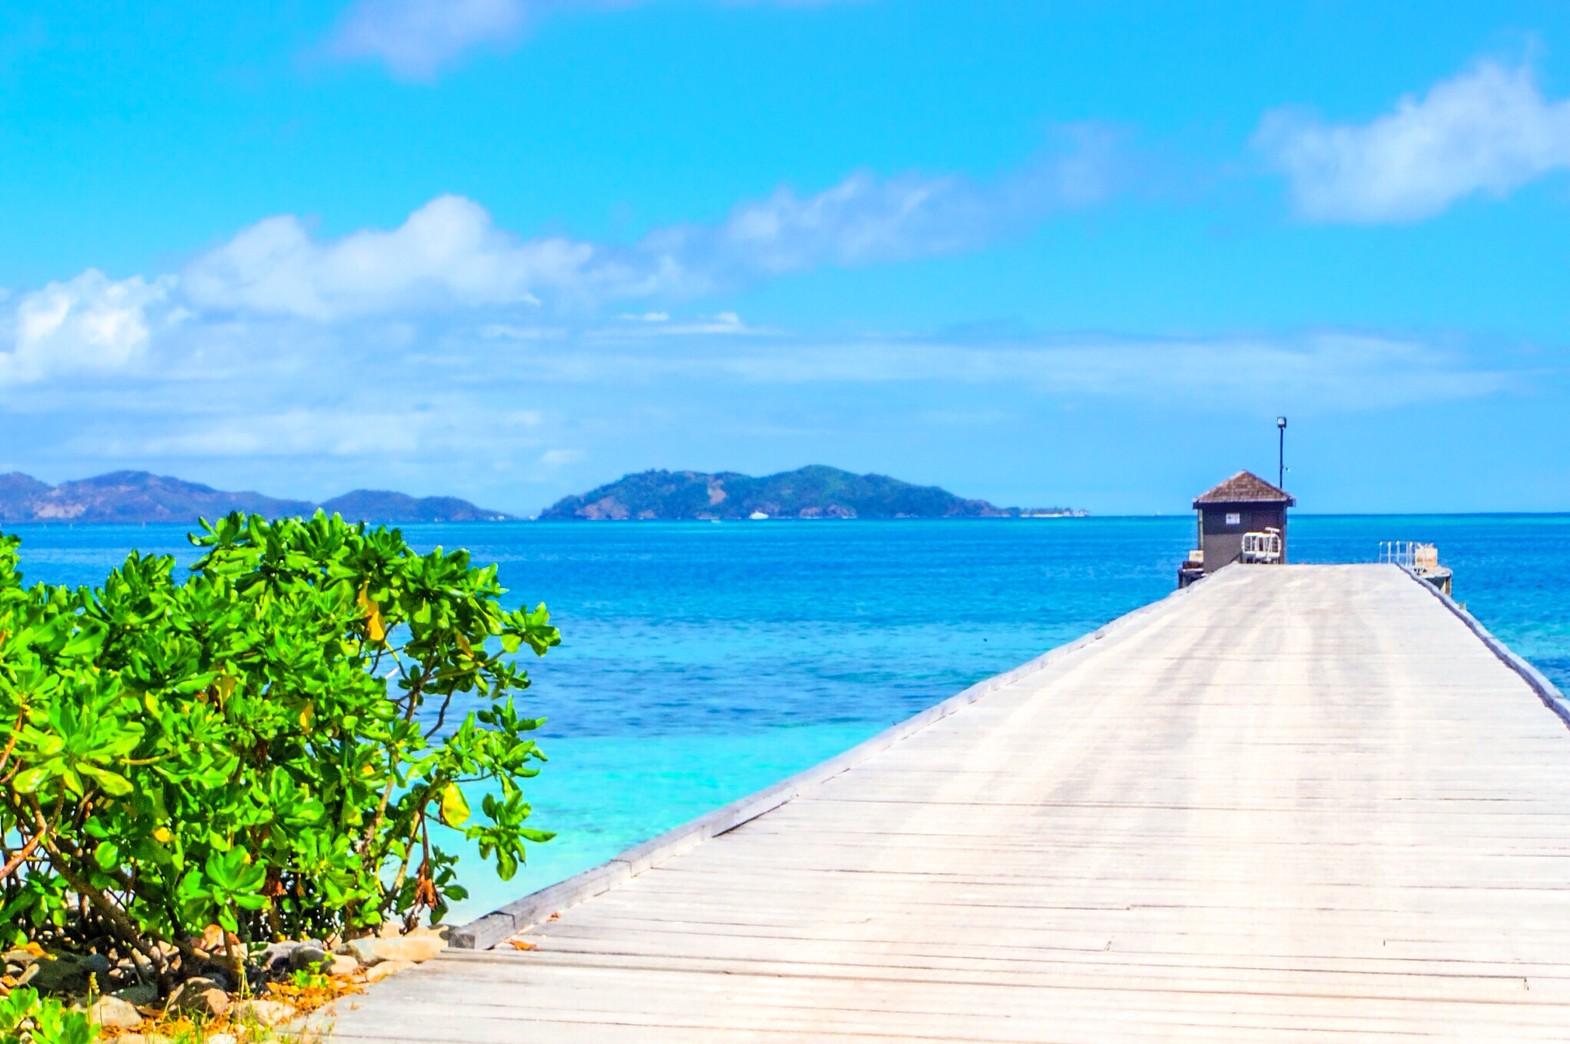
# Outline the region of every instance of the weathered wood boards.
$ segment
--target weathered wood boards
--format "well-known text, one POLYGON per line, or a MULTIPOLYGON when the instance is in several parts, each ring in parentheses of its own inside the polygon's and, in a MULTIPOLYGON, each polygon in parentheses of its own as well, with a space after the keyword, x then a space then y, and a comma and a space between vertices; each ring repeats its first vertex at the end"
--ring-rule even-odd
POLYGON ((1123 1040, 1570 1039, 1570 732, 1528 686, 1431 593, 1393 567, 1230 568, 1106 634, 940 716, 724 834, 667 849, 650 867, 524 933, 536 949, 459 952, 378 985, 337 1019, 336 1041, 1123 1040))

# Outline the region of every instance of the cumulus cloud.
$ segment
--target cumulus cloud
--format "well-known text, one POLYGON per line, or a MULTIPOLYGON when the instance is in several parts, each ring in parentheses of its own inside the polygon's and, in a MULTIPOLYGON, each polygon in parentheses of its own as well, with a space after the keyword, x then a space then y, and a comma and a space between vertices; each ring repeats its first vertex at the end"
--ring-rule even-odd
POLYGON ((122 369, 135 361, 147 346, 155 328, 177 324, 185 314, 167 304, 174 281, 167 276, 149 281, 137 276, 117 282, 96 269, 89 269, 69 281, 48 283, 44 288, 21 295, 0 322, 0 384, 36 381, 53 375, 107 372, 122 369))
MULTIPOLYGON (((560 12, 613 10, 641 6, 649 0, 356 0, 340 18, 328 43, 329 52, 342 59, 368 59, 382 62, 395 77, 412 80, 428 80, 472 49, 483 47, 499 50, 515 45, 541 19, 560 12)), ((771 0, 775 5, 787 7, 818 7, 845 0, 771 0)), ((727 6, 740 6, 733 0, 728 0, 727 6)), ((750 4, 770 0, 750 0, 750 4)))
POLYGON ((1075 128, 1067 152, 1047 152, 1002 178, 985 183, 957 175, 880 177, 860 171, 815 194, 804 196, 785 186, 764 199, 741 202, 718 225, 678 225, 655 230, 630 247, 556 237, 523 238, 496 227, 487 211, 475 201, 452 195, 432 199, 394 230, 362 230, 333 240, 314 236, 300 218, 285 214, 264 219, 191 263, 181 275, 182 291, 195 306, 208 310, 292 315, 323 321, 387 313, 465 307, 550 304, 573 310, 615 301, 666 296, 689 298, 752 281, 830 264, 848 266, 936 255, 974 247, 1032 224, 1054 210, 1094 203, 1116 187, 1116 162, 1109 135, 1092 128, 1075 128))
POLYGON ((1501 197, 1554 170, 1570 167, 1570 100, 1548 101, 1539 89, 1530 66, 1511 69, 1485 61, 1467 72, 1433 86, 1423 98, 1403 97, 1392 112, 1365 124, 1327 124, 1303 110, 1283 109, 1267 114, 1255 135, 1255 146, 1288 177, 1298 213, 1313 220, 1363 222, 1414 221, 1440 213, 1459 199, 1475 193, 1501 197))
POLYGON ((398 310, 413 311, 454 305, 467 306, 538 303, 531 290, 566 285, 581 287, 612 274, 606 264, 590 269, 597 251, 592 245, 551 237, 522 241, 495 227, 484 208, 463 197, 441 196, 422 206, 395 230, 364 230, 328 242, 314 237, 297 217, 285 215, 266 218, 190 264, 180 277, 184 293, 197 305, 206 309, 288 314, 323 320, 398 310))

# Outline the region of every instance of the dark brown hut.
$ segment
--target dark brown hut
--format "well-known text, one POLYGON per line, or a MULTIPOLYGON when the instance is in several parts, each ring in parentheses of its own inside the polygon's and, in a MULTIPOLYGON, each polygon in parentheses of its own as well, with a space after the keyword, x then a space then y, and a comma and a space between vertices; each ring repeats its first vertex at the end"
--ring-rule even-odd
POLYGON ((1289 494, 1248 471, 1241 471, 1195 498, 1192 505, 1198 514, 1199 561, 1189 563, 1193 572, 1198 573, 1198 566, 1208 575, 1233 562, 1246 561, 1272 563, 1286 563, 1287 511, 1296 501, 1289 494))

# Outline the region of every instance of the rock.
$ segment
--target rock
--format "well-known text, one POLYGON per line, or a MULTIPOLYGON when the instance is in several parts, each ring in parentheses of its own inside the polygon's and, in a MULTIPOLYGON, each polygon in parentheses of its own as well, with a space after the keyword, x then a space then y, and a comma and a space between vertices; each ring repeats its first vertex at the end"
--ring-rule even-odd
POLYGON ((401 960, 391 960, 378 963, 365 970, 365 979, 368 984, 376 982, 414 967, 412 962, 401 960))
POLYGON ((26 985, 45 993, 78 993, 88 988, 89 970, 72 960, 44 957, 36 960, 18 979, 18 985, 26 985))
POLYGON ((238 1039, 235 1035, 227 1033, 217 1033, 207 1037, 205 1044, 238 1044, 238 1039))
POLYGON ((91 1020, 107 1030, 133 1029, 140 1025, 143 1020, 135 1005, 124 999, 113 996, 105 996, 100 998, 86 1010, 91 1020))
POLYGON ((357 973, 360 969, 360 963, 353 955, 333 955, 326 970, 330 976, 348 976, 357 973))
POLYGON ((157 987, 149 984, 137 984, 115 991, 110 995, 133 1005, 150 1005, 156 1002, 158 995, 157 987))
POLYGON ((264 1027, 271 1027, 288 1021, 295 1016, 295 1009, 290 1005, 282 1002, 259 999, 247 999, 236 1002, 230 1010, 230 1020, 243 1025, 248 1023, 264 1027))
POLYGON ((392 938, 399 937, 402 933, 400 924, 397 921, 389 920, 383 922, 378 928, 376 934, 382 938, 392 938))
POLYGON ((278 942, 270 944, 262 950, 257 959, 259 965, 265 973, 272 973, 290 966, 292 954, 304 944, 297 942, 278 942))
POLYGON ((443 923, 434 925, 417 927, 406 934, 412 936, 436 936, 445 941, 449 937, 453 926, 443 923))
POLYGON ((228 969, 210 964, 206 964, 192 969, 196 976, 212 980, 217 987, 227 992, 233 991, 235 987, 228 969))
POLYGON ((331 956, 320 945, 308 944, 301 944, 292 950, 289 956, 289 964, 292 969, 313 971, 322 970, 330 964, 331 956))
POLYGON ((173 1039, 158 1033, 142 1034, 138 1033, 127 1033, 110 1039, 110 1044, 173 1044, 173 1039))
POLYGON ((195 977, 184 982, 169 996, 168 1009, 175 1012, 219 1016, 225 1015, 231 1007, 229 995, 210 978, 195 977))
POLYGON ((211 924, 205 928, 201 936, 190 940, 193 947, 214 956, 226 954, 231 946, 243 952, 245 943, 233 932, 225 932, 218 924, 211 924))
POLYGON ((375 946, 379 940, 374 937, 364 937, 351 940, 345 944, 344 950, 357 959, 360 964, 368 966, 376 963, 380 960, 375 951, 375 946))
POLYGON ((374 951, 376 955, 382 961, 407 961, 419 963, 432 959, 446 946, 445 941, 437 934, 411 934, 398 938, 376 940, 374 951))

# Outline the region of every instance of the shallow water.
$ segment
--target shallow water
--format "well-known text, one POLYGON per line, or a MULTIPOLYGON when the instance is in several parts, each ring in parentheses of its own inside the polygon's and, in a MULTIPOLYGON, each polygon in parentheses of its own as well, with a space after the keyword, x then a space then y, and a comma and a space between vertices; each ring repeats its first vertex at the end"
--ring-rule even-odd
MULTIPOLYGON (((558 831, 558 839, 531 848, 528 869, 506 884, 465 858, 472 896, 451 914, 460 921, 603 860, 639 841, 826 758, 989 675, 1010 668, 1173 590, 1176 566, 1193 541, 1191 516, 921 522, 497 523, 404 526, 407 537, 419 549, 469 547, 477 563, 496 562, 514 600, 548 603, 565 643, 529 666, 535 682, 523 704, 549 719, 541 740, 552 760, 528 788, 536 811, 530 825, 558 831)), ((1570 683, 1570 516, 1292 516, 1288 551, 1299 562, 1373 561, 1379 540, 1429 540, 1456 574, 1456 596, 1498 635, 1566 689, 1570 683)), ((18 526, 28 579, 94 584, 133 547, 195 559, 180 526, 18 526)))

